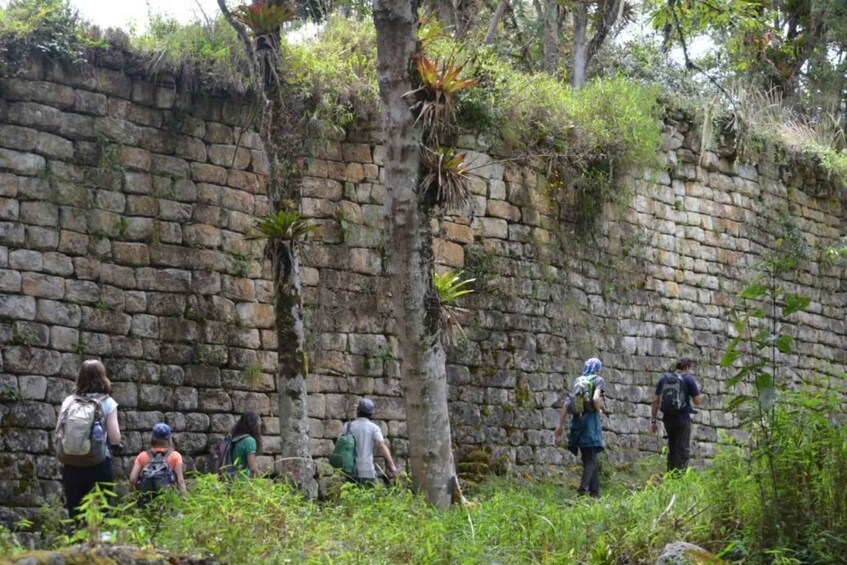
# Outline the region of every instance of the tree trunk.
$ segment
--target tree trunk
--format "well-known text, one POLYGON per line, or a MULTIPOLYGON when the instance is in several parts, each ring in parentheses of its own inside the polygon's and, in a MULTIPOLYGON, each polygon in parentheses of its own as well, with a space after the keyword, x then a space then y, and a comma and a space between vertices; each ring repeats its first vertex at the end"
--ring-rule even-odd
POLYGON ((409 441, 409 465, 415 490, 423 492, 429 503, 441 509, 450 505, 455 478, 448 411, 445 354, 436 333, 438 325, 438 303, 432 283, 432 242, 426 205, 418 190, 420 179, 420 143, 422 132, 413 126, 412 98, 402 96, 413 89, 411 58, 416 49, 417 3, 401 0, 375 0, 373 13, 377 34, 377 68, 380 93, 383 103, 383 128, 386 241, 389 263, 389 277, 401 359, 402 388, 404 393, 409 441))
POLYGON ((275 306, 278 359, 277 387, 282 457, 275 468, 277 472, 289 478, 306 497, 315 498, 318 493, 314 463, 311 457, 308 412, 308 398, 306 380, 308 373, 308 363, 305 348, 305 330, 303 322, 303 311, 299 259, 295 242, 270 241, 269 245, 274 245, 275 306))
POLYGON ((587 64, 588 47, 586 35, 587 34, 588 18, 587 9, 584 4, 578 2, 574 4, 572 12, 573 18, 574 49, 572 76, 572 81, 571 83, 574 88, 579 88, 585 83, 585 75, 587 64))
MULTIPOLYGON (((277 336, 278 370, 276 379, 282 458, 275 467, 277 472, 287 475, 306 496, 313 498, 318 494, 310 448, 306 376, 308 372, 302 311, 302 298, 299 265, 296 249, 297 242, 269 241, 275 288, 275 328, 277 336)), ((286 93, 277 73, 279 60, 277 47, 256 51, 245 27, 235 19, 226 4, 226 0, 217 0, 220 10, 241 41, 248 59, 248 70, 261 107, 260 138, 269 163, 268 181, 270 202, 274 213, 279 212, 285 200, 299 201, 299 177, 292 165, 301 156, 303 147, 302 113, 297 106, 299 99, 286 93)), ((270 34, 279 46, 279 29, 270 34)), ((272 0, 272 3, 281 4, 281 0, 272 0)))
POLYGON ((545 0, 544 5, 544 25, 543 48, 543 70, 551 74, 555 74, 558 70, 559 66, 559 10, 557 0, 545 0))
POLYGON ((501 20, 509 4, 509 0, 500 0, 495 11, 490 20, 487 32, 483 41, 484 44, 490 44, 494 39, 499 21, 501 20))

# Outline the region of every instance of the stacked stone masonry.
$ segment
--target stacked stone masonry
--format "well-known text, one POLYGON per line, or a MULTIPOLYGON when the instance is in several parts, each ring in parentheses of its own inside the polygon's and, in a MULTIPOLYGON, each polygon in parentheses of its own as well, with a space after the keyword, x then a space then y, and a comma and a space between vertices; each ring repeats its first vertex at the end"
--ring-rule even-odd
MULTIPOLYGON (((28 509, 61 492, 51 439, 58 405, 71 388, 82 358, 102 357, 112 379, 128 453, 140 451, 154 422, 169 421, 190 469, 197 466, 242 410, 255 409, 264 416, 266 469, 280 451, 275 395, 276 347, 269 271, 261 242, 248 238, 252 224, 270 210, 266 192, 267 162, 251 124, 256 110, 231 96, 217 99, 194 95, 166 77, 152 80, 117 69, 82 66, 69 69, 38 61, 3 80, 0 114, 0 415, 0 505, 28 509)), ((467 298, 466 342, 448 352, 452 423, 458 456, 481 449, 532 472, 554 471, 572 459, 552 438, 557 416, 554 405, 587 356, 604 360, 608 402, 607 439, 612 458, 625 459, 661 449, 662 439, 649 433, 649 404, 655 379, 681 354, 697 358, 696 372, 709 398, 696 420, 693 453, 699 459, 711 457, 721 429, 733 432, 735 421, 721 408, 731 395, 718 364, 728 339, 736 293, 755 275, 754 267, 790 224, 806 243, 808 259, 788 284, 813 302, 786 330, 796 338, 798 354, 783 358, 786 380, 843 373, 847 351, 844 268, 819 262, 820 250, 847 232, 843 194, 817 190, 827 182, 774 154, 758 165, 743 165, 697 149, 697 135, 683 116, 666 120, 660 167, 628 179, 633 195, 627 206, 608 205, 594 226, 582 227, 568 219, 575 204, 547 190, 541 161, 522 164, 499 158, 484 138, 465 134, 458 141, 471 163, 470 204, 433 220, 438 266, 476 277, 476 292, 467 298)), ((302 212, 320 227, 301 250, 311 366, 309 398, 313 455, 327 456, 344 419, 351 418, 358 395, 375 398, 378 420, 401 461, 407 449, 396 340, 387 292, 379 129, 361 123, 336 138, 312 140, 302 185, 302 212)), ((118 458, 118 476, 126 475, 131 456, 118 458)))

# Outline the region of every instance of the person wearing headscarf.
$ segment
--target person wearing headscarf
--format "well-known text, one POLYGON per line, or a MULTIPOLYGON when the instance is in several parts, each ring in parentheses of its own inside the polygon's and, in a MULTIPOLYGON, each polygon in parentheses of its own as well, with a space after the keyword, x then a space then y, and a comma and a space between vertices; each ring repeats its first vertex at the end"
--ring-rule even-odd
POLYGON ((553 434, 557 441, 563 433, 566 412, 572 414, 568 439, 568 449, 575 455, 580 454, 583 466, 582 477, 578 491, 579 495, 589 495, 596 498, 600 497, 600 485, 598 456, 604 449, 604 443, 600 416, 602 412, 605 381, 599 374, 603 365, 599 358, 594 357, 585 361, 580 376, 577 381, 588 387, 589 399, 581 409, 576 409, 577 400, 572 393, 561 410, 559 425, 553 434))

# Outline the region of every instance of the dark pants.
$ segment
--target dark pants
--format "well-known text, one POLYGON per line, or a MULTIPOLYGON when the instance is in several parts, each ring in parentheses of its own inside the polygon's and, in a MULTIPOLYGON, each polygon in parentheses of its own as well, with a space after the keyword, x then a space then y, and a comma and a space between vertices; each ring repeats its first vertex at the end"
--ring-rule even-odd
POLYGON ((589 494, 593 497, 600 497, 599 463, 598 459, 599 451, 596 447, 579 447, 583 466, 583 471, 580 486, 578 492, 581 494, 589 494))
POLYGON ((69 517, 74 519, 77 515, 77 509, 86 495, 93 490, 97 483, 114 483, 114 472, 111 458, 107 458, 97 466, 87 467, 81 467, 66 465, 62 466, 62 479, 69 517))
POLYGON ((664 420, 664 426, 668 436, 668 457, 667 462, 668 472, 676 470, 685 470, 688 465, 690 453, 691 420, 687 418, 669 418, 664 420))

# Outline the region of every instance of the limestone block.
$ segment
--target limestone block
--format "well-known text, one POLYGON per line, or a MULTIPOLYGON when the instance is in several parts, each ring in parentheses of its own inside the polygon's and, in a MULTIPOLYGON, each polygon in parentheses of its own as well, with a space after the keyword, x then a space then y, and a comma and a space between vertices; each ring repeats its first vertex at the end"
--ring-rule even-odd
POLYGON ((0 222, 0 244, 18 246, 23 244, 25 236, 24 226, 16 222, 0 222))
POLYGON ((266 192, 267 179, 260 175, 249 172, 232 169, 228 172, 226 184, 230 187, 245 191, 254 194, 262 194, 266 192))
POLYGON ((19 271, 2 269, 0 272, 0 292, 7 292, 20 293, 22 288, 22 277, 19 271))
POLYGON ((81 306, 81 321, 80 325, 81 329, 90 330, 120 335, 125 335, 130 331, 132 317, 122 312, 105 311, 87 306, 81 306))
POLYGON ((225 297, 238 301, 252 301, 256 299, 255 286, 253 281, 249 279, 224 275, 222 278, 222 292, 225 297))
POLYGON ((179 137, 176 143, 175 150, 175 155, 180 158, 195 162, 204 163, 207 159, 207 153, 205 144, 199 139, 192 137, 179 137))
POLYGON ((354 248, 349 250, 349 264, 352 271, 365 274, 377 275, 382 272, 382 257, 379 251, 373 249, 363 248, 354 248))
POLYGON ((57 230, 33 226, 25 226, 25 233, 24 244, 31 249, 46 251, 57 250, 59 241, 59 231, 57 230))
POLYGON ((324 178, 306 176, 302 178, 301 185, 302 195, 305 197, 336 201, 341 199, 343 195, 343 186, 341 182, 335 180, 324 178))
POLYGON ((226 412, 231 412, 233 409, 232 401, 229 394, 222 390, 209 389, 198 391, 199 409, 207 413, 226 412))
POLYGON ((4 83, 4 94, 7 99, 14 100, 40 102, 63 109, 69 108, 74 104, 75 92, 71 87, 51 82, 36 81, 17 78, 5 78, 4 83))
POLYGON ((46 167, 46 161, 42 156, 31 153, 23 153, 7 149, 0 148, 0 168, 6 169, 17 174, 34 176, 43 172, 46 167))
POLYGON ((249 166, 252 156, 250 150, 243 147, 238 147, 234 145, 213 144, 208 146, 208 158, 211 163, 228 168, 233 168, 241 170, 245 169, 249 166))
POLYGON ((251 171, 265 178, 269 173, 269 165, 267 157, 264 151, 251 150, 251 156, 252 160, 251 165, 251 171))
POLYGON ((458 269, 461 269, 464 265, 464 249, 461 245, 439 238, 433 238, 433 249, 436 262, 458 269))
POLYGON ((227 183, 228 174, 226 168, 214 165, 191 162, 192 179, 196 182, 201 183, 210 183, 218 185, 223 185, 227 183))
POLYGON ((30 151, 34 149, 36 145, 38 134, 38 130, 17 126, 4 124, 0 126, 0 146, 11 149, 15 149, 23 151, 30 151))
POLYGON ((472 226, 475 232, 479 233, 483 237, 490 237, 504 239, 508 238, 508 223, 502 219, 482 217, 476 217, 473 221, 472 226))
POLYGON ((76 90, 73 109, 77 112, 94 115, 106 115, 108 106, 107 98, 104 94, 92 92, 84 90, 76 90))
POLYGON ((45 400, 47 389, 47 379, 42 376, 20 376, 18 379, 18 384, 21 395, 24 400, 45 400))
POLYGON ((121 288, 128 289, 136 288, 135 270, 129 267, 122 266, 104 263, 99 266, 99 276, 100 282, 121 288))
MULTIPOLYGON (((14 199, 0 199, 0 220, 11 221, 16 221, 19 219, 20 209, 20 205, 18 201, 14 199)), ((32 204, 28 202, 24 202, 25 205, 32 204)))
POLYGON ((122 265, 139 266, 145 266, 150 264, 150 260, 149 249, 147 245, 142 243, 118 242, 113 242, 111 247, 112 251, 112 260, 117 263, 122 265))
POLYGON ((4 370, 11 372, 38 375, 54 375, 60 372, 62 361, 60 352, 27 346, 9 346, 3 350, 4 370))
POLYGON ((267 415, 271 414, 271 403, 268 395, 259 392, 231 391, 233 410, 238 413, 242 413, 249 410, 261 415, 267 415))
MULTIPOLYGON (((18 193, 18 189, 19 177, 10 173, 0 173, 0 196, 5 197, 10 197, 14 198, 18 193)), ((22 178, 21 180, 33 181, 37 182, 42 179, 30 179, 22 178)))
POLYGON ((65 283, 64 278, 39 273, 27 272, 22 275, 22 289, 24 294, 38 298, 62 299, 65 294, 65 283))
POLYGON ((174 396, 173 389, 169 387, 152 384, 143 384, 139 386, 138 403, 138 407, 143 410, 170 410, 174 408, 174 396))
POLYGON ((164 220, 179 222, 186 222, 190 220, 193 212, 193 208, 191 204, 183 203, 170 200, 160 199, 159 202, 158 213, 158 217, 164 220))
POLYGON ((75 275, 78 279, 87 280, 94 280, 99 278, 101 265, 98 260, 85 257, 76 257, 73 259, 75 275))
MULTIPOLYGON (((196 410, 198 407, 198 393, 197 389, 189 387, 177 387, 173 392, 173 400, 174 408, 181 411, 190 410, 196 410)), ((189 427, 190 425, 187 421, 186 426, 189 427)))
POLYGON ((232 144, 234 141, 234 137, 233 128, 226 125, 214 122, 207 122, 204 139, 207 143, 218 144, 232 144))
POLYGON ((274 313, 272 305, 247 302, 245 303, 239 303, 236 307, 238 314, 247 327, 251 327, 263 329, 270 329, 274 327, 274 313))
POLYGON ((150 174, 142 172, 128 172, 130 171, 124 173, 124 177, 123 190, 128 193, 141 194, 152 194, 152 178, 150 174))

